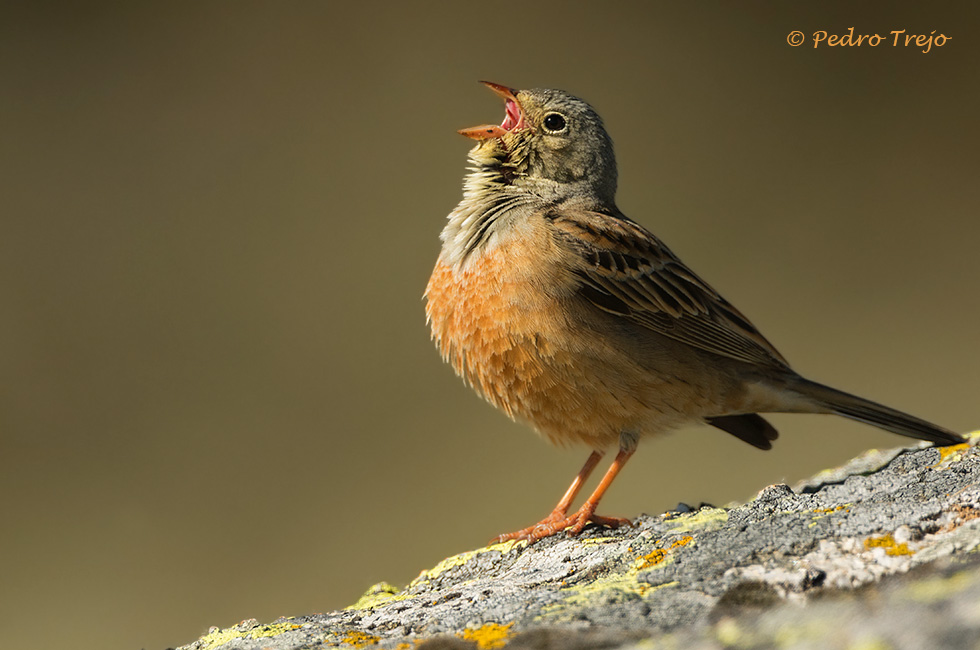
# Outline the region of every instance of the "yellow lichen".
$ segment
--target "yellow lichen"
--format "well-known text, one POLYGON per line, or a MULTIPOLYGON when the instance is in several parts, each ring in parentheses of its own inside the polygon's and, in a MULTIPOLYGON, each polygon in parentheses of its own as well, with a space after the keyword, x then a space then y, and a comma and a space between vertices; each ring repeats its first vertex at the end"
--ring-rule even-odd
POLYGON ((908 547, 907 543, 897 543, 892 534, 887 534, 880 537, 874 538, 870 537, 864 540, 864 547, 868 550, 875 548, 884 548, 887 555, 892 556, 897 556, 912 555, 913 551, 908 547))
POLYGON ((510 635, 510 629, 513 624, 501 625, 494 623, 489 623, 477 628, 467 628, 457 635, 466 640, 476 643, 480 650, 493 650, 497 648, 502 648, 506 643, 510 635))
POLYGON ((242 624, 222 630, 217 630, 206 635, 200 639, 200 650, 209 650, 238 639, 256 639, 276 636, 300 627, 299 625, 289 622, 275 624, 247 626, 242 624))
POLYGON ((626 595, 633 594, 641 597, 647 594, 652 587, 648 584, 639 582, 636 578, 637 569, 623 574, 615 574, 596 579, 587 584, 566 587, 562 591, 568 594, 561 607, 566 607, 570 605, 584 605, 594 601, 600 596, 622 594, 626 595))
POLYGON ((728 519, 728 514, 727 510, 720 508, 704 508, 694 513, 682 515, 671 520, 681 524, 673 529, 678 532, 714 530, 721 527, 728 519))
POLYGON ((374 585, 365 592, 354 604, 347 607, 346 610, 364 609, 368 609, 382 605, 393 601, 402 600, 408 596, 398 596, 399 590, 392 585, 386 582, 382 582, 374 585))
POLYGON ((484 548, 466 552, 445 559, 431 569, 421 572, 419 576, 414 580, 412 584, 416 584, 429 581, 450 570, 456 567, 464 565, 472 559, 486 552, 498 552, 502 554, 506 553, 519 543, 525 543, 512 540, 497 544, 494 544, 484 548))
MULTIPOLYGON (((440 575, 454 568, 464 565, 475 557, 487 552, 498 552, 502 554, 507 552, 520 542, 508 541, 479 549, 459 554, 445 559, 431 569, 422 572, 410 585, 415 585, 433 580, 440 575)), ((408 590, 400 591, 395 587, 386 582, 382 582, 373 586, 359 598, 357 602, 345 609, 351 610, 356 609, 367 609, 409 598, 408 590)))
MULTIPOLYGON (((553 614, 560 615, 570 607, 591 605, 605 598, 637 597, 641 598, 658 589, 675 585, 677 581, 654 586, 637 580, 638 573, 646 567, 644 557, 635 559, 633 566, 622 573, 617 573, 594 579, 588 583, 568 586, 562 581, 559 592, 564 596, 563 601, 546 606, 538 620, 546 619, 553 614)), ((685 545, 694 538, 684 537, 674 543, 670 548, 685 545)), ((662 548, 657 550, 667 553, 662 548)), ((657 555, 656 551, 650 555, 657 555)))
POLYGON ((586 546, 592 546, 613 543, 617 543, 623 541, 618 537, 596 537, 592 538, 587 538, 579 540, 581 545, 586 546))

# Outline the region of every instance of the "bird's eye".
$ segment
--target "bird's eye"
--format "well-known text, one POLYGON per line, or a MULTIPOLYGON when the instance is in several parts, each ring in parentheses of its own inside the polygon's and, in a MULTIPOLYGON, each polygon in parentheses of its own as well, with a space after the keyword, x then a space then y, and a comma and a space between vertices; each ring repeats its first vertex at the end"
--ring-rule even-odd
POLYGON ((566 120, 562 114, 553 112, 545 116, 542 124, 547 131, 554 133, 564 130, 566 126, 566 120))

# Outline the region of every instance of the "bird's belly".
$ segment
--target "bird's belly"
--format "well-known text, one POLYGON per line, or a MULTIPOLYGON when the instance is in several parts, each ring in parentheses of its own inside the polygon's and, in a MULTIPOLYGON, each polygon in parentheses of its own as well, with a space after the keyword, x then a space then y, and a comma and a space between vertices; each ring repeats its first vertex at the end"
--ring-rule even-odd
POLYGON ((621 434, 637 436, 669 430, 698 419, 696 401, 701 401, 704 390, 687 380, 679 382, 648 367, 647 360, 634 358, 611 337, 603 335, 572 310, 576 308, 574 296, 563 294, 563 288, 545 281, 530 282, 514 273, 508 250, 500 247, 461 269, 438 262, 426 290, 426 310, 433 337, 444 357, 479 394, 514 418, 528 422, 555 444, 582 443, 600 449, 619 444, 621 434))

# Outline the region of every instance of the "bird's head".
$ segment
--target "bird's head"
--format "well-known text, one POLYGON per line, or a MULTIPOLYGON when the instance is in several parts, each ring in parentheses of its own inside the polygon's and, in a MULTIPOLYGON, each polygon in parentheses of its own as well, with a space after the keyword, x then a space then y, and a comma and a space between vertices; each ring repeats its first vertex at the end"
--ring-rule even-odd
POLYGON ((505 100, 505 117, 501 125, 484 125, 459 130, 461 134, 480 142, 469 154, 479 172, 491 170, 498 172, 504 182, 536 194, 549 201, 576 198, 591 200, 602 205, 613 206, 617 179, 617 173, 612 143, 596 111, 584 101, 563 91, 550 89, 517 90, 490 82, 481 82, 505 100))

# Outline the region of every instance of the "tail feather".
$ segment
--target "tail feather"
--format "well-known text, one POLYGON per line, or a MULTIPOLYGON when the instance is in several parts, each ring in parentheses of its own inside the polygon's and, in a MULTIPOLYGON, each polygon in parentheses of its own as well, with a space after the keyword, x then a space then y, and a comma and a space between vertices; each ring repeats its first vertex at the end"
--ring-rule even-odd
POLYGON ((706 418, 707 423, 727 432, 748 443, 760 449, 767 450, 771 449, 773 441, 778 438, 778 432, 771 424, 759 415, 754 414, 747 414, 710 417, 706 418))
POLYGON ((811 399, 832 413, 883 429, 900 435, 932 442, 942 446, 961 444, 967 442, 962 436, 944 428, 889 407, 874 402, 803 378, 796 378, 790 386, 793 390, 811 399))

